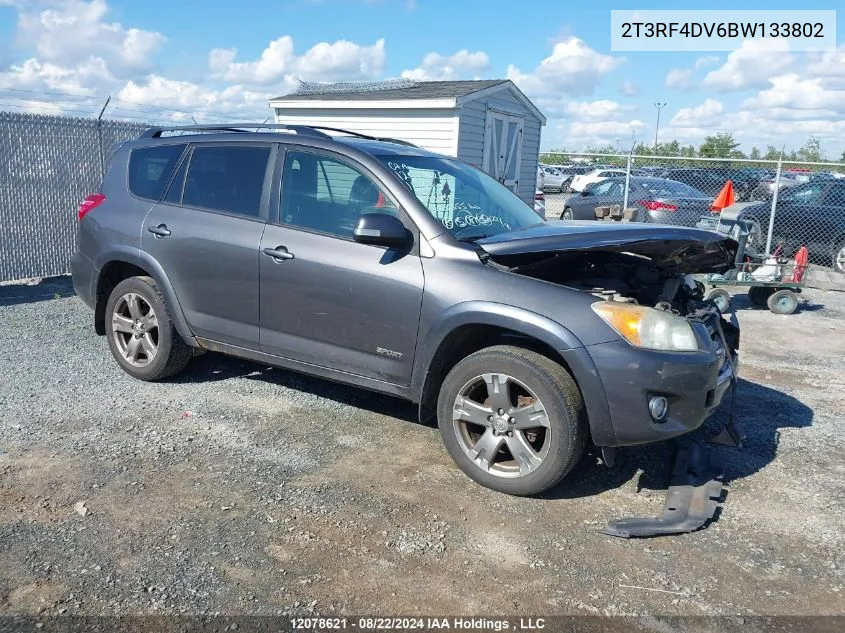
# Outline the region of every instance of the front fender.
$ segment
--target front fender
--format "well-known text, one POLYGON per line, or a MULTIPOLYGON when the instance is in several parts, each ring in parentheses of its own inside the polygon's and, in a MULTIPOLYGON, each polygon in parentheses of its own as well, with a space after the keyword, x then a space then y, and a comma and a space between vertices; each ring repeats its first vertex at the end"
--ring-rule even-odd
POLYGON ((449 334, 461 326, 477 324, 505 328, 541 341, 559 353, 564 360, 578 385, 585 403, 592 435, 596 444, 610 446, 616 443, 604 388, 597 370, 587 349, 573 333, 561 324, 547 317, 515 306, 484 301, 470 301, 451 306, 438 317, 425 334, 419 345, 412 376, 410 393, 412 398, 419 399, 423 396, 426 378, 432 363, 442 344, 449 334))

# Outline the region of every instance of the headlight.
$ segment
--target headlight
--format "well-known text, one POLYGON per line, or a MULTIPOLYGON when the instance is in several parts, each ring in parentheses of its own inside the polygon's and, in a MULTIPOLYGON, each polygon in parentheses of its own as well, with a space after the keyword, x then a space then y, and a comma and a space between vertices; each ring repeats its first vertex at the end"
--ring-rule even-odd
POLYGON ((697 339, 691 325, 682 316, 636 304, 613 301, 600 301, 592 304, 592 310, 633 346, 649 349, 668 351, 697 351, 699 347, 697 339))

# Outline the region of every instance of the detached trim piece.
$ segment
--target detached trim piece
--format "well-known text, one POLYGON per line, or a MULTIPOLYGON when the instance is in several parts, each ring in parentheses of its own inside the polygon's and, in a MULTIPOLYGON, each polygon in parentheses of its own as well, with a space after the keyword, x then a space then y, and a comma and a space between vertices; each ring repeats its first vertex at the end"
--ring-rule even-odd
POLYGON ((701 444, 684 441, 679 443, 677 454, 669 487, 661 516, 645 518, 630 518, 611 522, 602 530, 603 534, 624 538, 641 537, 685 533, 697 530, 715 515, 724 487, 712 465, 710 450, 701 444))

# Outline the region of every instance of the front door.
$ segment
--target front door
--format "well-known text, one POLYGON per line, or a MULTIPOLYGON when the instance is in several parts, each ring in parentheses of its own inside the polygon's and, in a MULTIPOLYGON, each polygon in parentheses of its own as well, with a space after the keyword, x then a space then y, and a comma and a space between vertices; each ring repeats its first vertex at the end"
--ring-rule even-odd
POLYGON ((517 194, 518 193, 524 120, 520 117, 506 114, 488 109, 485 136, 483 158, 483 170, 517 194))
POLYGON ((267 205, 264 186, 271 181, 268 165, 275 146, 269 145, 245 145, 231 143, 224 145, 196 145, 179 170, 164 199, 151 209, 145 220, 142 232, 142 248, 153 256, 163 267, 171 282, 190 327, 197 336, 250 349, 258 349, 259 301, 258 269, 260 240, 266 223, 267 205))
POLYGON ((423 269, 417 250, 401 251, 356 243, 352 238, 353 227, 363 212, 392 212, 412 226, 365 170, 333 155, 306 151, 287 151, 285 160, 280 207, 276 220, 268 224, 260 246, 260 339, 263 352, 395 384, 409 384, 413 363, 423 290, 423 269))

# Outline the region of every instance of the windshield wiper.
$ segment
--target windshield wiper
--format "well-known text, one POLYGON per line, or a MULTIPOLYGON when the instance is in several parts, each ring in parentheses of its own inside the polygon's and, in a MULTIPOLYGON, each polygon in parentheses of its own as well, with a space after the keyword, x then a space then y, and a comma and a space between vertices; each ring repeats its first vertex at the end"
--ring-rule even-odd
POLYGON ((491 234, 482 234, 478 235, 469 237, 459 238, 458 241, 471 243, 481 239, 483 239, 494 236, 491 234))

